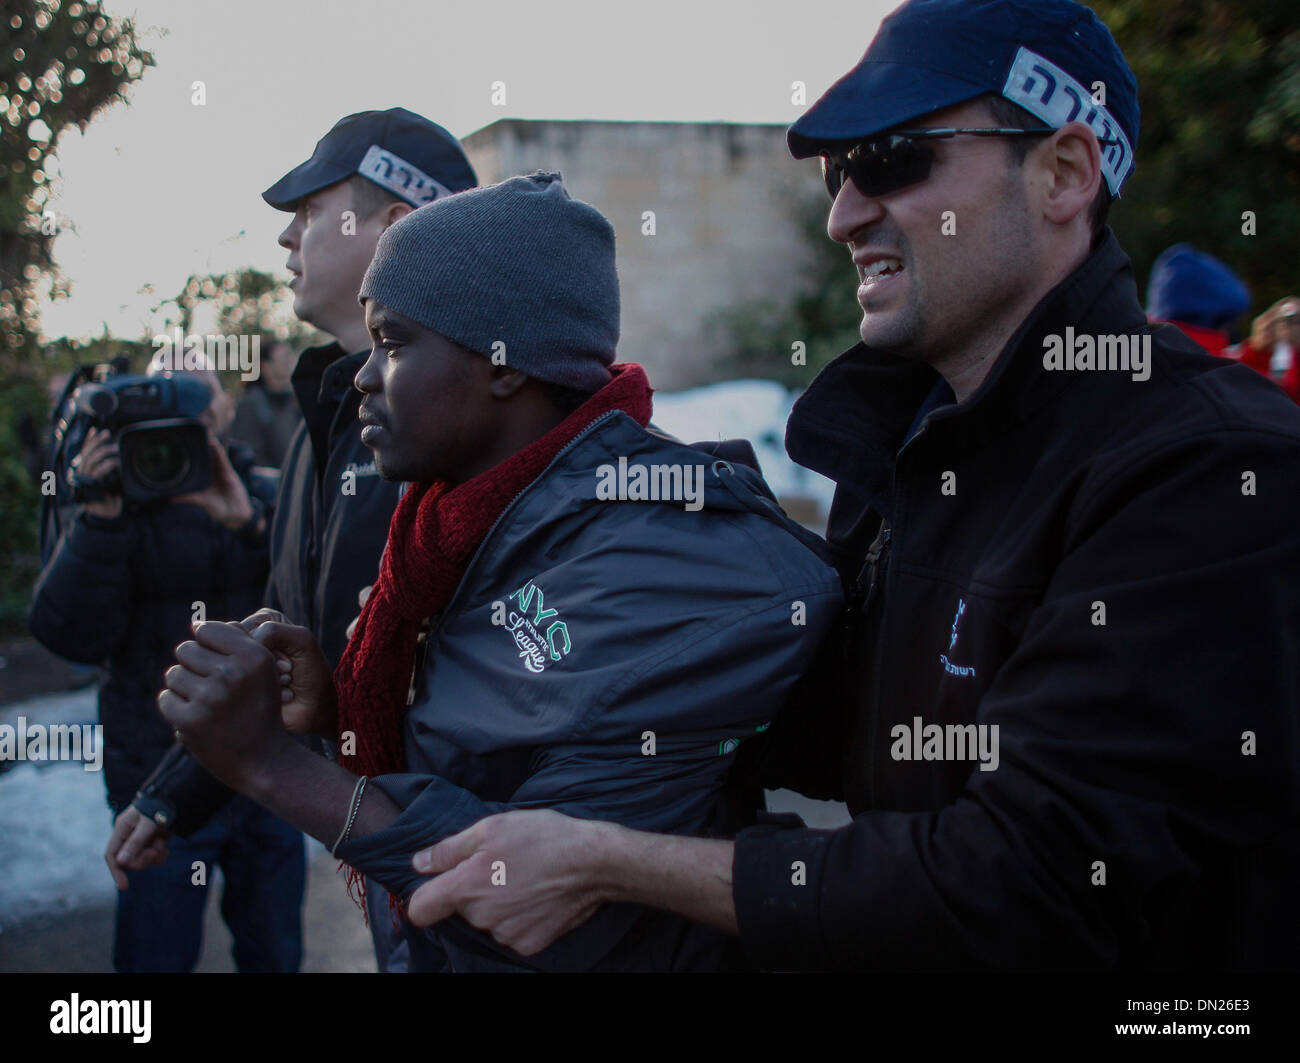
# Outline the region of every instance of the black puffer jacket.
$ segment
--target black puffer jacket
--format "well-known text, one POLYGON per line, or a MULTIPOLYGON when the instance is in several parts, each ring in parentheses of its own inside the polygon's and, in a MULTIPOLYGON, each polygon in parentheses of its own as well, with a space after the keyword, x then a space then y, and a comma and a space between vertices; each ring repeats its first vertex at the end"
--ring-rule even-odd
MULTIPOLYGON (((104 728, 104 765, 110 805, 117 811, 129 803, 142 782, 172 744, 171 732, 155 705, 165 671, 174 661, 174 648, 186 638, 199 601, 208 620, 240 619, 259 608, 269 565, 267 530, 255 537, 242 536, 213 522, 198 505, 162 502, 128 512, 113 521, 83 513, 66 529, 37 583, 28 619, 32 635, 53 652, 72 661, 107 664, 108 674, 99 694, 100 720, 104 728)), ((251 472, 252 452, 233 442, 226 450, 254 505, 269 517, 274 498, 274 481, 251 472)))

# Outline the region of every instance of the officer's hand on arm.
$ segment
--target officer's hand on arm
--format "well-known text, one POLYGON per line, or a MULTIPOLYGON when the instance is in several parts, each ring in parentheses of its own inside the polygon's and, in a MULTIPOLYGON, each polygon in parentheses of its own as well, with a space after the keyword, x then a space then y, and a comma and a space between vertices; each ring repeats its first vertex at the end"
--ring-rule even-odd
MULTIPOLYGON (((78 454, 72 461, 72 471, 79 476, 96 481, 120 470, 120 457, 117 443, 113 442, 111 433, 106 429, 91 428, 78 454)), ((123 499, 121 493, 115 493, 104 499, 85 503, 85 511, 100 518, 112 520, 120 517, 123 510, 123 499)))
POLYGON ((333 739, 337 736, 337 706, 330 668, 315 638, 307 628, 291 624, 281 612, 263 608, 240 622, 239 626, 275 655, 280 680, 281 720, 291 734, 312 735, 333 739))
POLYGON ((455 914, 525 957, 536 954, 588 919, 603 902, 630 902, 653 906, 737 934, 731 887, 732 842, 651 834, 600 821, 572 818, 550 810, 518 810, 486 818, 413 857, 416 871, 437 876, 414 891, 407 912, 415 926, 430 926, 455 914))
POLYGON ((128 881, 124 869, 141 870, 162 864, 168 856, 167 843, 171 836, 170 832, 144 816, 133 806, 129 806, 118 815, 104 854, 106 862, 119 890, 128 889, 128 881))

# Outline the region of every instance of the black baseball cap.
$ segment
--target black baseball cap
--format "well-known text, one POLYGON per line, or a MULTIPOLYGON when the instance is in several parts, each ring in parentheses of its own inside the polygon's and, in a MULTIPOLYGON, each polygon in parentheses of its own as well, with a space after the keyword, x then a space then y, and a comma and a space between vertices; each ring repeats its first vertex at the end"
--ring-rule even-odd
POLYGON ((285 175, 263 193, 263 199, 278 210, 293 211, 301 198, 358 173, 415 207, 478 185, 477 178, 458 141, 443 127, 401 107, 381 111, 366 111, 350 115, 338 121, 316 146, 311 157, 285 175))
POLYGON ((1099 139, 1116 141, 1102 147, 1103 172, 1111 195, 1115 198, 1132 171, 1140 121, 1136 79, 1108 29, 1090 9, 1072 0, 909 0, 886 17, 862 59, 789 128, 786 141, 795 158, 804 158, 873 136, 929 113, 993 92, 1021 106, 1055 129, 1077 119, 1086 122, 1099 139))

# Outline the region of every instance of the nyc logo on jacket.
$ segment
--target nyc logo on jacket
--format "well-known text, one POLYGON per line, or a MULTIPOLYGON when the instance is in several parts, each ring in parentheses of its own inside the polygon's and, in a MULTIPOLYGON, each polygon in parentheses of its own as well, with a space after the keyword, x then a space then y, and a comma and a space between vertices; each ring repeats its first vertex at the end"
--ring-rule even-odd
POLYGON ((518 611, 503 609, 500 621, 494 609, 493 623, 498 623, 511 633, 526 668, 533 673, 541 673, 551 663, 561 660, 572 649, 566 622, 560 619, 557 609, 545 607, 543 590, 530 579, 524 585, 509 595, 508 600, 517 602, 518 611), (531 606, 532 612, 531 619, 528 614, 531 606))

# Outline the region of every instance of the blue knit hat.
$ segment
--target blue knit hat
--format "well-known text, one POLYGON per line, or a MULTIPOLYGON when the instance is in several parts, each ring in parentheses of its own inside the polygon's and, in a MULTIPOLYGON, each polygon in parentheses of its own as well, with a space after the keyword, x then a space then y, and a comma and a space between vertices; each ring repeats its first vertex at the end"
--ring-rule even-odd
POLYGON ((1226 263, 1185 243, 1178 243, 1165 250, 1153 264, 1147 293, 1148 313, 1153 320, 1183 322, 1187 324, 1224 331, 1250 307, 1250 297, 1247 287, 1226 263))
POLYGON ((557 173, 538 172, 430 202, 395 222, 382 234, 360 289, 359 299, 372 298, 446 338, 536 378, 593 393, 608 383, 619 336, 619 287, 615 264, 615 233, 609 222, 595 208, 571 198, 557 173))

